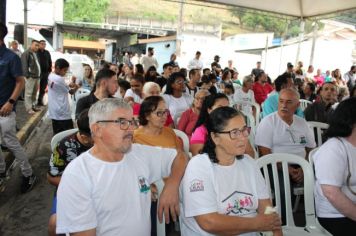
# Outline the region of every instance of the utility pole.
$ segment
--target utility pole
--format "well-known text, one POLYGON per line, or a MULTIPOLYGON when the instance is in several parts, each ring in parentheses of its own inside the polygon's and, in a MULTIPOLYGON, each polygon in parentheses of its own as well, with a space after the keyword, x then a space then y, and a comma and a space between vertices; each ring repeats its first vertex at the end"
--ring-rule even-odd
POLYGON ((27 23, 28 15, 27 0, 23 0, 24 4, 24 25, 23 29, 24 45, 24 49, 27 50, 28 46, 27 33, 27 29, 28 21, 27 23))
POLYGON ((312 45, 310 59, 309 65, 313 65, 314 58, 315 46, 317 38, 318 30, 318 25, 317 21, 314 21, 313 24, 314 24, 313 27, 313 32, 312 45))
POLYGON ((182 35, 184 24, 184 4, 185 0, 181 0, 180 5, 180 9, 178 19, 177 31, 176 48, 176 55, 179 56, 181 55, 181 47, 182 35))
POLYGON ((4 24, 6 24, 6 0, 0 0, 0 22, 4 24))
POLYGON ((304 36, 305 24, 305 22, 303 18, 301 18, 300 25, 300 29, 298 43, 296 58, 295 64, 297 64, 300 59, 299 58, 300 54, 300 50, 301 44, 303 40, 304 36))

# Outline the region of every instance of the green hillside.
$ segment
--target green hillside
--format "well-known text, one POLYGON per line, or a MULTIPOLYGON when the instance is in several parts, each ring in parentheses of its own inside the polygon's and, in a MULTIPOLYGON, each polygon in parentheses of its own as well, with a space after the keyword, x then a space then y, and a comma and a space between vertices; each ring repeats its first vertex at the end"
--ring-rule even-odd
MULTIPOLYGON (((114 16, 151 19, 170 21, 177 21, 180 8, 180 4, 179 1, 153 0, 111 0, 108 14, 114 16)), ((222 24, 223 30, 223 36, 225 36, 239 33, 250 32, 249 30, 239 28, 239 21, 237 17, 233 17, 231 13, 226 6, 212 4, 208 4, 208 6, 198 6, 206 3, 202 3, 191 1, 185 1, 189 4, 184 4, 184 22, 191 23, 217 25, 222 24)))

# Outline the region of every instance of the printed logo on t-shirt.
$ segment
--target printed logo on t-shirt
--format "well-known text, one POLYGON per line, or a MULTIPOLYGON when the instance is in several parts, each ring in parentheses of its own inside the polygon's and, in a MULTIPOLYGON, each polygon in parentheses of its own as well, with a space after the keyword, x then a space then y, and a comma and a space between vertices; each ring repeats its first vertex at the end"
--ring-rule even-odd
POLYGON ((249 193, 234 191, 234 192, 222 201, 222 203, 224 206, 224 214, 229 215, 238 215, 240 216, 250 214, 252 213, 251 209, 253 209, 253 200, 252 202, 253 195, 249 193))
POLYGON ((300 136, 300 144, 306 144, 307 142, 306 141, 306 137, 304 136, 300 136))
POLYGON ((190 184, 190 192, 193 192, 204 191, 204 185, 202 180, 195 179, 191 181, 190 184))
POLYGON ((139 176, 138 180, 139 184, 139 188, 141 193, 147 193, 150 189, 150 185, 148 183, 147 179, 145 177, 141 176, 139 176))

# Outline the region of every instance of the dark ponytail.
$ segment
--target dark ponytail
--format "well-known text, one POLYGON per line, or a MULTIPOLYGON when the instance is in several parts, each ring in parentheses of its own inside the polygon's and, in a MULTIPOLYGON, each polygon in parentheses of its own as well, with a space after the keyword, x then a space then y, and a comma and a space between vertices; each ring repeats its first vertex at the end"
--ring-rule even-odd
MULTIPOLYGON (((243 117, 242 113, 235 109, 230 107, 220 107, 211 112, 210 114, 207 123, 206 127, 208 132, 207 136, 207 140, 202 150, 202 153, 207 153, 209 157, 210 160, 214 163, 218 163, 219 161, 217 158, 215 150, 216 149, 216 145, 213 140, 212 137, 213 133, 217 133, 223 131, 225 128, 228 122, 233 118, 238 116, 242 116, 243 117)), ((238 156, 235 157, 237 158, 241 158, 244 156, 242 155, 238 156)))

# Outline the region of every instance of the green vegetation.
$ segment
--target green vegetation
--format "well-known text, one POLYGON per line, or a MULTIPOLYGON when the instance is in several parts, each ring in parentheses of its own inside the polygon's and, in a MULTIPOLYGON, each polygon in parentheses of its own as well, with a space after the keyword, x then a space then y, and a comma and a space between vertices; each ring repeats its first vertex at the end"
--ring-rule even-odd
MULTIPOLYGON (((200 2, 189 0, 185 0, 184 11, 184 23, 191 23, 213 25, 222 25, 223 37, 240 33, 257 32, 274 32, 276 37, 284 37, 288 38, 297 36, 299 33, 299 27, 300 21, 297 19, 291 20, 275 14, 256 12, 236 7, 231 7, 215 4, 200 2)), ((107 18, 115 19, 120 18, 136 18, 166 21, 177 21, 180 7, 179 0, 66 0, 64 7, 64 17, 65 21, 97 22, 103 22, 107 18)), ((305 28, 306 33, 312 32, 312 21, 306 21, 305 28)), ((352 12, 348 14, 343 14, 343 18, 353 18, 356 13, 352 12)), ((79 38, 83 39, 83 37, 70 35, 70 37, 79 38)), ((322 28, 322 23, 318 25, 322 28)))
MULTIPOLYGON (((103 22, 104 17, 107 15, 107 10, 110 4, 110 0, 66 0, 64 6, 64 21, 83 22, 91 22, 98 23, 103 22)), ((69 34, 65 34, 66 39, 67 38, 85 40, 90 40, 93 38, 86 36, 77 35, 69 34)))

